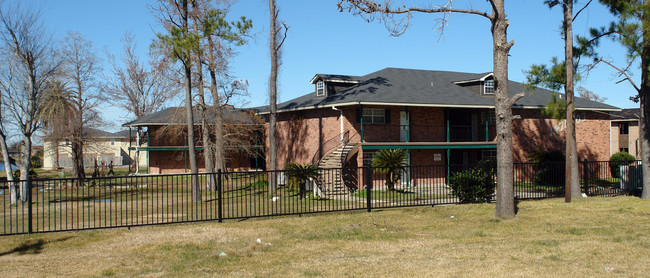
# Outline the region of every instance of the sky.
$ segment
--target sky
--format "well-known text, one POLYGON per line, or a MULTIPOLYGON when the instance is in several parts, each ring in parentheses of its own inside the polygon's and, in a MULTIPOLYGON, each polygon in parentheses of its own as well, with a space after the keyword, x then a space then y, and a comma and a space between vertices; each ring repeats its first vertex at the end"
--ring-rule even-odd
MULTIPOLYGON (((314 91, 314 86, 308 82, 317 74, 365 75, 388 67, 480 73, 492 71, 492 41, 489 21, 481 16, 451 14, 442 34, 439 30, 439 15, 415 14, 410 26, 402 36, 391 37, 384 24, 377 21, 368 22, 359 16, 337 10, 337 0, 277 0, 281 19, 290 26, 283 49, 279 80, 279 103, 314 91)), ((56 39, 62 39, 69 30, 79 32, 92 42, 98 56, 104 59, 104 72, 110 75, 110 67, 106 62, 105 50, 118 57, 122 54, 122 39, 125 32, 130 31, 135 35, 140 56, 144 58, 157 32, 165 32, 147 7, 157 1, 150 0, 21 0, 23 4, 40 8, 44 23, 56 39)), ((508 32, 508 39, 516 42, 510 52, 509 67, 509 80, 525 82, 524 72, 533 64, 549 63, 553 56, 564 57, 564 44, 560 32, 562 13, 560 6, 549 10, 541 0, 506 1, 506 12, 511 23, 508 32)), ((231 76, 249 81, 249 96, 239 102, 239 106, 252 107, 268 104, 268 80, 270 71, 269 44, 269 15, 268 0, 241 0, 232 6, 227 16, 233 21, 244 15, 253 22, 252 37, 246 45, 236 48, 237 54, 231 63, 231 76)), ((636 93, 628 82, 619 82, 622 78, 612 69, 602 63, 585 76, 576 84, 607 98, 606 103, 622 108, 635 108, 639 105, 628 99, 636 93)), ((604 26, 612 19, 607 10, 595 1, 574 22, 574 35, 587 35, 590 27, 604 26)), ((100 109, 106 121, 114 124, 106 129, 117 131, 120 125, 128 120, 127 112, 104 104, 100 109)), ((598 51, 619 65, 625 64, 625 51, 614 42, 604 41, 598 51)), ((489 7, 484 0, 455 0, 454 7, 489 11, 489 7)), ((428 1, 407 1, 409 5, 447 2, 432 0, 428 1)), ((587 1, 579 0, 574 9, 580 9, 587 1)), ((632 76, 639 82, 640 74, 637 69, 632 76)), ((180 99, 166 105, 171 106, 181 105, 180 99)))

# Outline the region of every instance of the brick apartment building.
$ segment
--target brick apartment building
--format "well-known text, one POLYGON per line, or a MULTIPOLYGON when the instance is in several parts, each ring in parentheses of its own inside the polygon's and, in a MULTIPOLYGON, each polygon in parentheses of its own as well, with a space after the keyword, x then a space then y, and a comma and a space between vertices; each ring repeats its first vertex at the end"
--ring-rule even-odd
MULTIPOLYGON (((316 74, 310 82, 315 86, 315 92, 278 104, 278 167, 282 169, 288 162, 309 163, 318 163, 332 167, 368 165, 377 149, 400 148, 408 151, 407 165, 465 165, 496 156, 493 73, 469 73, 391 68, 386 68, 363 76, 316 74)), ((564 150, 565 123, 542 116, 542 109, 555 93, 544 89, 528 90, 524 84, 509 81, 509 89, 511 95, 527 90, 526 95, 513 105, 513 114, 522 117, 514 121, 514 149, 515 161, 527 161, 528 154, 536 148, 564 150)), ((576 97, 576 128, 579 159, 608 160, 610 153, 610 111, 621 111, 617 107, 576 97)), ((261 116, 268 115, 268 107, 262 107, 257 110, 261 116)))
POLYGON ((640 146, 639 137, 640 139, 640 111, 639 107, 634 109, 623 109, 619 112, 613 112, 611 115, 611 133, 610 156, 615 153, 624 151, 632 155, 637 159, 641 159, 640 146))
MULTIPOLYGON (((130 154, 139 157, 144 157, 146 173, 164 174, 189 172, 188 150, 185 113, 185 107, 171 107, 124 124, 136 138, 135 143, 131 144, 128 149, 130 154)), ((263 125, 260 119, 251 112, 230 107, 223 107, 222 114, 226 136, 225 150, 227 170, 247 170, 265 167, 263 160, 262 147, 263 125)), ((194 110, 194 120, 195 148, 197 155, 197 165, 200 171, 205 171, 205 165, 203 155, 204 150, 200 125, 200 119, 198 110, 194 110)), ((214 123, 214 109, 208 113, 208 123, 214 123)))

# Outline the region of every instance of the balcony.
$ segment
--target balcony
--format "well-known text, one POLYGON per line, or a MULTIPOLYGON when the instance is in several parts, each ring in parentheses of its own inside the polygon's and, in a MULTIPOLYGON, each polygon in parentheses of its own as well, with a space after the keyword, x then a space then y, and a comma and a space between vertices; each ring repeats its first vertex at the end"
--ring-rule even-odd
POLYGON ((489 142, 494 140, 495 130, 495 126, 477 125, 396 125, 374 124, 364 124, 361 129, 362 140, 369 143, 392 142, 489 142))

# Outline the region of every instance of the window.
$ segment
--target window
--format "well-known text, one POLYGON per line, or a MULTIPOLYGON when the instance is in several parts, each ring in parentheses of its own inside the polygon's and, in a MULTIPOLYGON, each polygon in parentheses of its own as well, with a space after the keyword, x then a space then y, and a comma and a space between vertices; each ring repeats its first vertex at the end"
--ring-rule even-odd
POLYGON ((619 152, 624 152, 629 153, 629 148, 619 148, 619 152))
POLYGON ((482 153, 482 160, 496 160, 497 156, 497 151, 495 150, 483 150, 482 153))
POLYGON ((316 85, 316 92, 317 96, 325 96, 326 92, 325 83, 322 81, 318 81, 316 85))
POLYGON ((111 139, 110 144, 112 147, 115 143, 115 141, 113 140, 112 141, 111 139))
POLYGON ((628 134, 629 132, 629 123, 620 123, 618 124, 619 128, 619 134, 628 134))
POLYGON ((492 80, 485 80, 484 83, 484 94, 487 95, 493 95, 494 93, 494 81, 492 80))
POLYGON ((496 115, 494 110, 492 110, 483 113, 483 120, 481 124, 484 124, 487 120, 489 125, 496 125, 496 115))
POLYGON ((371 109, 365 108, 364 107, 362 116, 363 118, 363 123, 366 124, 383 124, 386 122, 385 119, 385 110, 383 109, 371 109))
POLYGON ((375 153, 376 152, 372 152, 364 151, 363 154, 363 166, 370 166, 372 165, 372 161, 374 157, 375 153))

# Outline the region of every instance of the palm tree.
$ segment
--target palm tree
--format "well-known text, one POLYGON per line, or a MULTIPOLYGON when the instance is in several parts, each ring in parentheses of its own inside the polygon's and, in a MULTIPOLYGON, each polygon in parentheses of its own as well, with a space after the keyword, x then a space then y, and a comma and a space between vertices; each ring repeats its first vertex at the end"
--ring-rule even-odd
POLYGON ((406 151, 402 149, 382 149, 377 152, 374 157, 372 161, 372 167, 376 167, 375 171, 379 173, 386 174, 386 185, 389 191, 395 191, 394 185, 400 178, 400 173, 404 166, 403 162, 406 160, 406 151))
POLYGON ((305 198, 306 192, 306 182, 310 179, 317 179, 320 175, 316 164, 307 164, 289 163, 285 166, 286 174, 288 181, 288 185, 291 187, 299 186, 299 194, 301 199, 305 198))
POLYGON ((74 118, 74 106, 72 100, 72 95, 67 89, 65 83, 59 80, 55 80, 47 84, 47 85, 43 100, 43 107, 40 118, 45 131, 47 140, 52 141, 54 154, 54 163, 53 167, 56 169, 59 168, 59 142, 66 137, 70 135, 71 122, 74 118))

